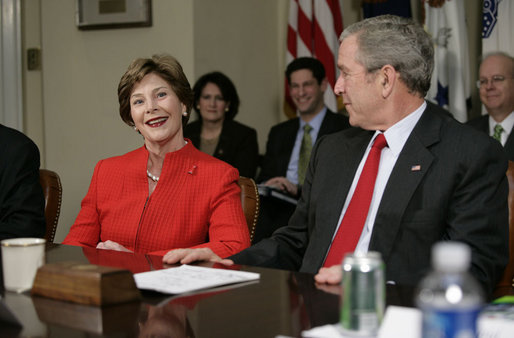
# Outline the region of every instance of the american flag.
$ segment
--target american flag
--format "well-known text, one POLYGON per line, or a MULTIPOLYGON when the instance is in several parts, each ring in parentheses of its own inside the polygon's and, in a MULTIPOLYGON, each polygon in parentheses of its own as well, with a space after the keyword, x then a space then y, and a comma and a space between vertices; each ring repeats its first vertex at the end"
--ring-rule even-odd
MULTIPOLYGON (((338 49, 339 45, 338 39, 343 29, 342 18, 339 0, 290 0, 289 11, 287 42, 286 64, 289 64, 294 58, 305 56, 311 56, 320 60, 324 65, 329 86, 325 92, 325 104, 331 111, 338 112, 340 105, 333 91, 337 76, 337 70, 336 66, 338 49)), ((286 93, 285 114, 291 117, 296 116, 290 96, 286 78, 285 83, 286 93)))

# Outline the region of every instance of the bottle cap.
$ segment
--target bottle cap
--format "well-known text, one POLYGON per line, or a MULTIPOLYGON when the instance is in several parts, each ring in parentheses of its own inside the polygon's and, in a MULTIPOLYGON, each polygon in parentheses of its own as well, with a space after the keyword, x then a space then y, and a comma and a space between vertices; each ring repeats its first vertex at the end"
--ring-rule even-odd
POLYGON ((467 270, 470 264, 471 256, 471 251, 468 245, 460 242, 455 242, 448 241, 444 242, 440 242, 435 244, 432 249, 432 264, 435 269, 441 271, 451 271, 458 272, 467 270))

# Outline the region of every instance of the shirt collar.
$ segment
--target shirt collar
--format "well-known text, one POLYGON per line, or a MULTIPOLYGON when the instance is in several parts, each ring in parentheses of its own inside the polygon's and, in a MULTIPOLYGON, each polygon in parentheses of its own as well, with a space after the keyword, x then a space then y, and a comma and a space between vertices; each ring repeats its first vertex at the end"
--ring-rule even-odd
POLYGON ((500 123, 496 122, 489 114, 489 134, 492 135, 494 134, 494 127, 498 124, 500 124, 506 133, 509 134, 514 126, 514 111, 513 111, 502 121, 500 123))
MULTIPOLYGON (((395 156, 398 156, 403 148, 403 147, 415 126, 419 120, 427 105, 425 101, 418 107, 418 108, 398 122, 389 128, 383 133, 385 137, 389 148, 395 156)), ((373 140, 380 132, 381 131, 376 131, 373 140)))
MULTIPOLYGON (((314 130, 319 131, 320 128, 324 118, 327 112, 327 108, 325 105, 320 112, 310 121, 308 123, 314 130)), ((307 123, 300 118, 300 129, 304 130, 303 129, 303 128, 307 123)))

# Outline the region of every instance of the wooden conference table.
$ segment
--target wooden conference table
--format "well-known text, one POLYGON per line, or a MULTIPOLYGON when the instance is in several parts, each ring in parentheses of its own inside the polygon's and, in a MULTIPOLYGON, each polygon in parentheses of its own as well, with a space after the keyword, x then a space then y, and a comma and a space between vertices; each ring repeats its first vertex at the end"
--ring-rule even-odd
MULTIPOLYGON (((335 323, 339 321, 339 296, 317 288, 313 280, 313 275, 280 270, 244 266, 240 266, 240 270, 260 273, 260 280, 242 285, 237 285, 209 292, 205 291, 186 296, 172 296, 143 290, 141 301, 106 307, 87 306, 38 297, 31 297, 29 293, 17 294, 2 291, 4 301, 24 325, 22 329, 0 322, 0 337, 136 337, 141 336, 180 337, 274 337, 281 335, 299 337, 302 330, 326 324, 335 323)), ((48 244, 46 254, 47 263, 70 261, 126 268, 135 273, 164 268, 160 257, 60 245, 48 244)), ((387 286, 387 304, 412 306, 412 289, 387 286)))

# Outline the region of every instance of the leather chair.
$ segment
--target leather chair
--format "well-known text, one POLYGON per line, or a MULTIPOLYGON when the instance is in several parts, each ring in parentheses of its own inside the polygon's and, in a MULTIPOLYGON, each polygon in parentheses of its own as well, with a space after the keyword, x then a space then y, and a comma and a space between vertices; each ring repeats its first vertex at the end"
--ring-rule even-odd
POLYGON ((507 175, 509 187, 508 203, 509 209, 509 261, 504 271, 504 273, 501 279, 497 284, 493 293, 493 298, 497 298, 506 295, 514 295, 514 162, 509 160, 509 166, 507 171, 507 175))
POLYGON ((252 242, 254 237, 256 225, 259 213, 259 196, 257 186, 254 180, 246 177, 240 176, 238 183, 241 190, 241 199, 242 207, 244 212, 250 235, 250 241, 252 242))
POLYGON ((62 196, 62 188, 60 179, 57 173, 46 169, 40 169, 40 183, 43 190, 45 201, 45 213, 46 227, 45 238, 48 243, 53 242, 55 235, 61 206, 62 196))

